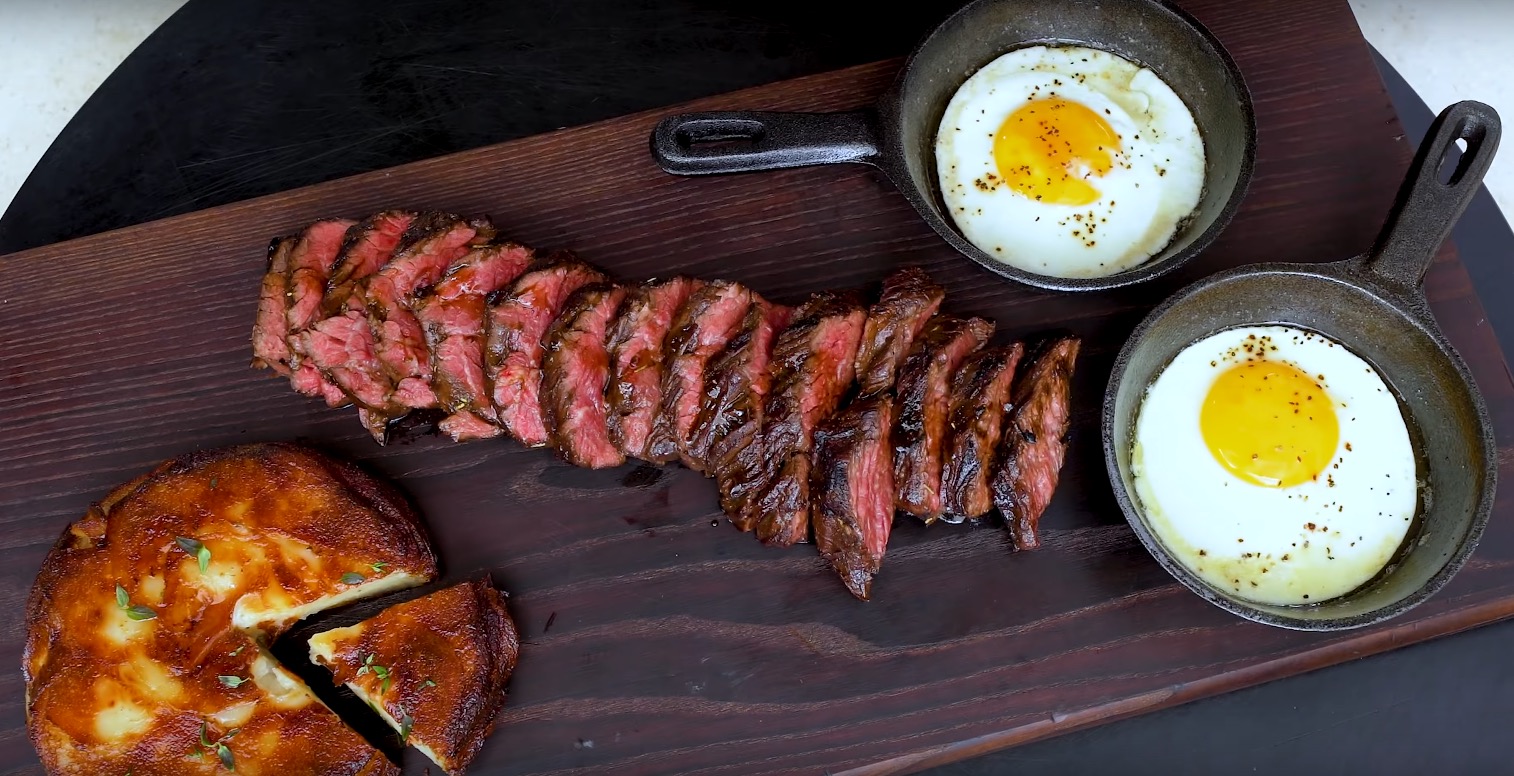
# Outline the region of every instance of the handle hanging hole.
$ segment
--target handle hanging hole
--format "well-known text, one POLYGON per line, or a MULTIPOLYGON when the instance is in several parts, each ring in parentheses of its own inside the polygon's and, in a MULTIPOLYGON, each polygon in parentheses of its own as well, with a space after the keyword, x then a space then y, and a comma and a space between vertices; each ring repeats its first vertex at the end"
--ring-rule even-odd
POLYGON ((1447 146, 1439 166, 1436 178, 1442 185, 1451 186, 1457 184, 1461 179, 1470 160, 1468 153, 1469 141, 1475 141, 1478 130, 1464 120, 1458 130, 1454 142, 1447 146))

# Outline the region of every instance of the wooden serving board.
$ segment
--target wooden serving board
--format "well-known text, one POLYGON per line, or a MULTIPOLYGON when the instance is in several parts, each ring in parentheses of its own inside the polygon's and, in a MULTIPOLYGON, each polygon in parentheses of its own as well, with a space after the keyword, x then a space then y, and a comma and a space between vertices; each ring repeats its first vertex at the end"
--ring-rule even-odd
MULTIPOLYGON (((1370 246, 1411 154, 1346 2, 1251 3, 1244 0, 1190 0, 1184 4, 1224 41, 1245 72, 1256 100, 1260 140, 1255 179, 1243 210, 1212 249, 1177 276, 1114 293, 1056 296, 1010 285, 966 262, 941 243, 873 170, 850 167, 686 180, 660 174, 647 155, 647 132, 660 114, 687 109, 841 110, 869 104, 900 65, 890 61, 764 87, 361 176, 5 257, 0 266, 0 665, 0 772, 40 772, 25 733, 20 659, 23 603, 41 558, 63 527, 116 484, 190 449, 261 440, 303 439, 348 456, 397 481, 427 516, 450 581, 488 569, 505 589, 526 641, 507 710, 472 773, 643 772, 902 772, 1237 688, 1478 625, 1514 613, 1514 504, 1504 495, 1481 546, 1456 581, 1428 603, 1387 625, 1339 635, 1303 634, 1247 623, 1210 606, 1172 581, 1140 547, 1115 506, 1104 470, 1096 421, 1111 362, 1127 333, 1153 305, 1186 282, 1224 267, 1266 260, 1344 259, 1370 246), (509 234, 540 247, 571 247, 625 280, 678 272, 736 279, 783 303, 814 290, 875 282, 898 265, 921 264, 949 288, 947 310, 998 320, 1002 338, 1068 328, 1086 338, 1076 382, 1074 439, 1040 553, 1014 555, 996 527, 925 527, 901 517, 872 603, 854 602, 810 547, 770 550, 721 522, 712 483, 679 467, 583 471, 507 440, 458 445, 434 437, 380 449, 363 434, 351 410, 329 410, 248 365, 250 331, 266 242, 323 215, 359 216, 390 206, 490 213, 509 234)), ((1471 365, 1497 425, 1502 475, 1510 477, 1514 385, 1462 265, 1447 246, 1426 280, 1438 319, 1471 365)), ((407 771, 421 773, 424 758, 410 751, 407 771)), ((302 654, 296 633, 278 651, 302 654)))

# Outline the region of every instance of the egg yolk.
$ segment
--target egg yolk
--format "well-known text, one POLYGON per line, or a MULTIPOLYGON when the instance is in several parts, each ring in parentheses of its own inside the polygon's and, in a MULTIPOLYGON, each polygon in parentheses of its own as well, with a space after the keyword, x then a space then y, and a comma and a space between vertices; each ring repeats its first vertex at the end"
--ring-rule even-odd
POLYGON ((1319 381, 1286 362, 1250 361, 1232 366, 1220 375, 1210 388, 1200 413, 1200 426, 1205 443, 1218 462, 1237 478, 1260 486, 1286 488, 1319 478, 1334 456, 1339 436, 1339 425, 1331 400, 1319 381))
POLYGON ((1009 115, 994 135, 993 152, 1000 177, 1009 187, 1037 201, 1076 206, 1089 204, 1099 199, 1099 191, 1086 179, 1090 176, 1104 176, 1113 166, 1113 153, 1120 151, 1120 138, 1106 120, 1095 111, 1079 103, 1057 98, 1031 100, 1009 115))

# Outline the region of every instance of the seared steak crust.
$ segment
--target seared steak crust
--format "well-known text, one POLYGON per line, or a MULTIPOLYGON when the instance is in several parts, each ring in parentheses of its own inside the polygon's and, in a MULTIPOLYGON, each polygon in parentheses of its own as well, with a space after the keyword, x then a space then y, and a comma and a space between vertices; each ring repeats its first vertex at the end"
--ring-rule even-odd
POLYGON ((753 305, 748 310, 736 334, 719 354, 708 363, 698 412, 692 425, 688 453, 695 469, 712 472, 720 460, 731 456, 731 446, 748 444, 760 429, 762 409, 771 381, 769 362, 776 333, 786 325, 792 309, 769 302, 753 293, 753 305))
POLYGON ((408 409, 437 407, 437 395, 431 386, 432 372, 424 334, 420 323, 410 308, 413 295, 439 281, 450 266, 474 249, 492 239, 495 231, 485 220, 468 221, 450 214, 426 213, 413 222, 389 262, 367 281, 365 294, 376 335, 376 352, 394 387, 389 405, 408 409))
POLYGON ((1009 346, 992 348, 974 353, 958 371, 952 387, 953 398, 949 424, 950 433, 942 470, 942 505, 949 519, 979 518, 994 507, 989 485, 1001 433, 1002 420, 1010 405, 1012 383, 1016 368, 1024 351, 1023 344, 1016 342, 1009 346))
POLYGON ((565 251, 557 251, 539 260, 504 293, 491 295, 487 324, 485 362, 493 402, 501 423, 512 436, 523 444, 533 447, 544 446, 549 440, 540 399, 542 358, 546 333, 569 296, 585 284, 606 281, 604 274, 565 251))
POLYGON ((1000 461, 992 482, 994 502, 1003 515, 1016 549, 1029 550, 1039 547, 1038 527, 1040 519, 1053 495, 1066 451, 1066 439, 1070 418, 1070 398, 1071 380, 1080 343, 1076 337, 1067 336, 1048 342, 1025 371, 1014 390, 1014 406, 1010 414, 1000 451, 1000 461))
POLYGON ((345 219, 325 219, 311 224, 295 242, 288 259, 285 287, 285 336, 288 341, 292 385, 301 394, 324 397, 329 406, 338 406, 347 402, 347 395, 337 384, 324 376, 307 358, 298 335, 319 318, 318 309, 322 301, 325 279, 339 256, 344 237, 353 222, 345 219))
POLYGON ((414 304, 415 313, 422 325, 433 374, 432 384, 441 407, 451 414, 439 424, 442 431, 458 441, 495 436, 503 431, 493 422, 497 420, 484 373, 484 321, 487 295, 507 286, 525 270, 534 255, 530 248, 514 243, 501 243, 475 249, 451 265, 446 276, 414 304))
POLYGON ((897 370, 907 356, 912 342, 939 308, 945 296, 945 290, 916 266, 897 271, 884 280, 878 301, 869 308, 856 361, 856 370, 859 395, 866 396, 886 391, 895 386, 897 370))
POLYGON ((319 317, 325 318, 336 314, 345 307, 355 292, 359 292, 358 302, 362 302, 360 292, 363 282, 388 263, 418 215, 408 211, 392 210, 375 214, 352 226, 345 234, 341 250, 329 274, 319 317))
POLYGON ((664 345, 675 318, 693 292, 703 285, 703 281, 681 276, 658 282, 649 282, 629 290, 611 330, 608 346, 611 374, 608 396, 610 437, 625 455, 643 459, 647 457, 647 444, 660 406, 663 375, 664 345))
POLYGON ((626 293, 624 289, 608 281, 582 286, 569 297, 548 336, 542 370, 542 403, 550 439, 568 462, 588 468, 609 468, 622 464, 626 457, 613 443, 608 433, 606 388, 609 378, 609 357, 606 349, 607 331, 626 293))
POLYGON ((949 388, 951 376, 970 353, 982 347, 993 333, 994 324, 982 319, 963 319, 937 315, 915 342, 900 371, 896 388, 897 403, 895 425, 892 437, 896 504, 899 509, 931 522, 942 515, 941 489, 942 459, 950 412, 949 388))
POLYGON ((891 530, 894 511, 893 470, 889 438, 893 423, 893 397, 886 392, 859 400, 822 422, 815 431, 812 482, 815 540, 820 553, 829 561, 851 593, 862 601, 869 598, 872 579, 878 573, 891 530))
POLYGON ((760 450, 755 451, 757 470, 768 474, 755 502, 757 517, 742 520, 753 525, 763 543, 787 546, 805 540, 809 526, 809 456, 815 427, 834 411, 853 384, 856 356, 866 316, 859 294, 848 292, 820 292, 800 307, 791 325, 780 334, 773 349, 771 391, 764 406, 764 422, 760 450))
POLYGON ((754 296, 748 288, 728 281, 712 281, 690 296, 673 323, 664 346, 664 369, 661 403, 648 443, 646 460, 662 463, 681 458, 692 468, 699 469, 699 462, 689 454, 689 444, 705 380, 705 369, 710 359, 720 352, 737 332, 754 296))
POLYGON ((252 336, 253 359, 252 365, 257 368, 268 368, 286 377, 291 375, 286 308, 286 294, 290 256, 295 242, 294 238, 283 237, 275 239, 269 244, 267 266, 260 289, 258 308, 252 336))

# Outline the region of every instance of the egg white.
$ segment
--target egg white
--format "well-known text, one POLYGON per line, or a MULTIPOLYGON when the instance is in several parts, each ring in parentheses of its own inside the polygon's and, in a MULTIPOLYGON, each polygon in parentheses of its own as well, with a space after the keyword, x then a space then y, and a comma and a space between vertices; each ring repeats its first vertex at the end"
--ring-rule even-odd
POLYGON ((1373 367, 1343 346, 1315 332, 1283 326, 1257 326, 1226 330, 1188 346, 1166 367, 1147 390, 1137 416, 1131 468, 1139 506, 1160 542, 1176 560, 1212 586, 1253 602, 1282 605, 1313 604, 1343 595, 1370 581, 1392 559, 1413 522, 1419 502, 1416 464, 1408 430, 1396 398, 1373 367), (1263 487, 1239 479, 1222 467, 1207 447, 1200 428, 1200 410, 1215 378, 1248 355, 1243 346, 1270 337, 1266 359, 1290 363, 1309 375, 1320 375, 1339 422, 1339 440, 1329 468, 1316 480, 1285 488, 1263 487))
POLYGON ((1135 267, 1163 250, 1200 201, 1204 182, 1204 144, 1192 117, 1182 100, 1152 71, 1108 52, 1088 48, 1035 46, 1008 52, 976 72, 959 88, 946 108, 937 135, 935 149, 939 184, 950 215, 965 237, 994 259, 1034 273, 1060 277, 1100 277, 1135 267), (1028 102, 1053 96, 1081 104, 1104 117, 1120 138, 1122 150, 1110 171, 1103 176, 1085 177, 1101 194, 1094 203, 1078 206, 1043 203, 1003 184, 983 186, 1000 175, 993 154, 993 137, 1008 116, 1028 102))

